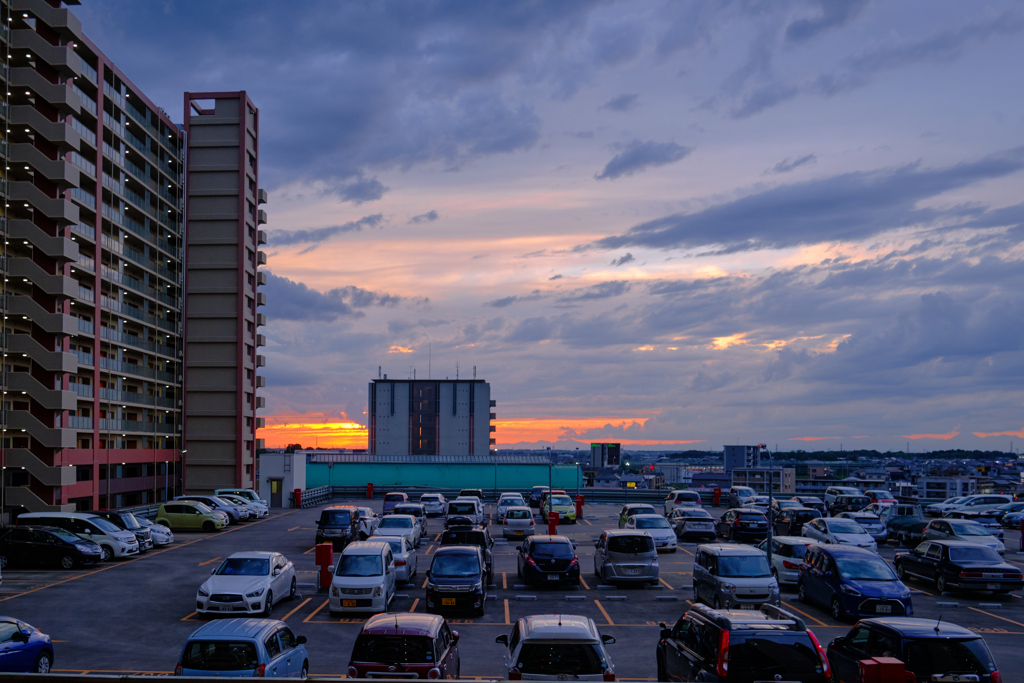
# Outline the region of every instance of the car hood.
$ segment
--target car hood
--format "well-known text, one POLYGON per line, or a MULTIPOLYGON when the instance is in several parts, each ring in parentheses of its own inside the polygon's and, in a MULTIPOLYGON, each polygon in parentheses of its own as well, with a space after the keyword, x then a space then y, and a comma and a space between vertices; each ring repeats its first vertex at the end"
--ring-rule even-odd
POLYGON ((903 583, 898 580, 878 581, 848 579, 844 579, 844 583, 854 588, 864 595, 869 597, 884 598, 900 598, 905 595, 908 589, 903 583))
POLYGON ((453 586, 460 585, 473 585, 482 582, 482 577, 478 575, 479 576, 465 577, 447 577, 433 576, 430 578, 430 582, 436 585, 453 586))
POLYGON ((415 534, 415 528, 381 528, 379 525, 374 535, 379 536, 388 536, 399 537, 404 536, 409 537, 415 534))
POLYGON ((842 543, 861 546, 869 546, 874 545, 874 541, 868 534, 844 533, 833 533, 832 535, 837 543, 842 543))
POLYGON ((159 535, 167 535, 171 534, 171 530, 167 527, 163 525, 158 524, 154 524, 146 528, 150 529, 151 533, 159 535))
POLYGON ((384 575, 364 576, 342 576, 334 575, 332 579, 332 586, 337 586, 345 588, 357 588, 374 587, 384 583, 384 575))
POLYGON ((246 593, 251 592, 267 585, 269 576, 239 576, 215 575, 208 578, 202 585, 211 593, 246 593))
POLYGON ((675 539, 675 533, 673 529, 667 528, 650 528, 641 530, 650 534, 653 539, 675 539))

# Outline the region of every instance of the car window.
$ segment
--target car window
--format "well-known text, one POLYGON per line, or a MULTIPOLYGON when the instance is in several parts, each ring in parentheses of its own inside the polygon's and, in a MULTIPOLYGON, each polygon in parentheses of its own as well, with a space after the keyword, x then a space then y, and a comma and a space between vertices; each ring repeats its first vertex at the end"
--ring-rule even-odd
POLYGON ((516 667, 522 674, 547 675, 569 674, 577 677, 585 675, 601 675, 607 667, 606 661, 597 645, 589 643, 577 643, 534 641, 527 641, 518 654, 516 667))
POLYGON ((281 648, 277 638, 277 634, 273 633, 264 641, 264 645, 270 658, 273 658, 277 656, 281 653, 281 648))
POLYGON ((896 580, 896 576, 885 561, 877 557, 847 557, 838 559, 839 573, 845 578, 853 580, 866 580, 889 581, 896 580))
POLYGON ((335 511, 326 510, 322 512, 320 523, 322 525, 338 525, 343 526, 351 524, 351 516, 350 511, 333 510, 335 511))
POLYGON ((519 628, 519 622, 517 621, 513 628, 508 640, 509 646, 509 651, 514 652, 519 642, 520 633, 519 628))
POLYGON ((6 642, 12 640, 16 634, 21 633, 16 623, 3 621, 5 622, 0 622, 0 642, 6 642))
POLYGON ((950 548, 950 560, 953 562, 987 562, 993 564, 999 564, 1003 562, 997 552, 991 548, 983 546, 976 546, 972 547, 958 547, 950 548))
POLYGON ((228 558, 221 564, 216 573, 217 575, 242 576, 263 576, 269 574, 269 560, 257 558, 228 558))
POLYGON ((352 661, 361 662, 394 664, 423 663, 433 663, 435 659, 435 649, 433 639, 428 636, 419 636, 372 634, 363 634, 358 636, 352 650, 351 657, 352 661))
POLYGON ((621 536, 617 535, 609 538, 608 543, 608 550, 611 552, 636 554, 638 553, 653 552, 655 549, 653 539, 647 536, 621 536))
POLYGON ((866 652, 870 635, 870 630, 866 627, 857 627, 846 637, 846 645, 860 652, 866 652))
POLYGON ((336 571, 336 575, 341 576, 356 576, 360 577, 369 576, 380 576, 383 572, 380 555, 365 555, 343 554, 338 563, 336 571))
POLYGON ((771 573, 765 555, 758 554, 743 556, 722 556, 718 558, 718 576, 740 578, 751 578, 770 577, 771 573))
POLYGON ((531 554, 537 557, 550 558, 558 558, 567 559, 574 556, 574 552, 571 544, 563 542, 534 542, 531 547, 531 554))
POLYGON ((755 680, 766 671, 789 680, 806 680, 819 677, 822 672, 822 664, 816 648, 806 632, 775 632, 768 636, 749 634, 734 631, 730 634, 729 647, 729 677, 738 680, 755 680))
POLYGON ((684 635, 683 642, 683 646, 695 654, 699 654, 702 631, 707 628, 705 625, 695 621, 691 621, 684 635))
POLYGON ((938 560, 941 559, 942 553, 942 547, 937 544, 932 544, 927 548, 926 555, 929 558, 938 560))
POLYGON ((871 636, 868 652, 868 656, 873 657, 880 656, 893 657, 897 651, 897 646, 893 635, 879 630, 874 630, 871 636))
POLYGON ((297 645, 296 639, 293 633, 286 627, 279 630, 278 635, 282 649, 285 651, 296 647, 297 645))
POLYGON ((926 638, 911 641, 906 644, 904 656, 907 670, 928 678, 935 674, 942 674, 950 671, 965 672, 981 675, 994 671, 995 667, 987 647, 981 638, 956 640, 952 639, 926 638))
POLYGON ((182 659, 182 668, 209 671, 223 671, 254 670, 259 662, 255 644, 244 641, 236 641, 218 640, 216 641, 191 641, 187 644, 182 659))
POLYGON ((447 553, 435 555, 430 569, 432 577, 472 577, 481 573, 481 569, 478 555, 465 552, 447 553))

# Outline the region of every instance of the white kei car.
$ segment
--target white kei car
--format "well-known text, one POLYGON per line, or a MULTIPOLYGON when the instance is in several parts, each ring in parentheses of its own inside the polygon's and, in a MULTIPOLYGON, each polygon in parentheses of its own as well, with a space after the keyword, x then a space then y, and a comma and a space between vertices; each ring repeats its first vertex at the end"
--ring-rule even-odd
POLYGON ((281 554, 274 552, 240 552, 233 554, 212 570, 212 575, 199 587, 196 598, 196 612, 200 614, 253 614, 269 616, 275 603, 285 598, 295 598, 297 583, 294 565, 281 554))

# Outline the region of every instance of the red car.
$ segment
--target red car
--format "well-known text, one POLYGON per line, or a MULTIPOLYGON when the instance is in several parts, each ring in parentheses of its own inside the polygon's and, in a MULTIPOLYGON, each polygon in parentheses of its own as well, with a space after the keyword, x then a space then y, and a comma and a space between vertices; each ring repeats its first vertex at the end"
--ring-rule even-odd
POLYGON ((889 491, 883 490, 868 490, 863 494, 870 498, 871 503, 891 503, 895 504, 897 502, 894 496, 889 491))
POLYGON ((382 613, 372 617, 365 622, 354 644, 347 673, 349 678, 359 678, 378 677, 382 674, 405 678, 412 674, 421 679, 454 679, 460 676, 460 660, 458 647, 459 633, 451 630, 445 619, 438 615, 415 613, 382 613))

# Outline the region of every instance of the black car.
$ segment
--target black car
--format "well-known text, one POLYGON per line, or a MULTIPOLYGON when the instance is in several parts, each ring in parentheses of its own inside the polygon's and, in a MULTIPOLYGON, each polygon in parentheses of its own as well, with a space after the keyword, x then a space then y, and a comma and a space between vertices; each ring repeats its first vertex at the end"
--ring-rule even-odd
POLYGON ((10 565, 28 566, 32 565, 55 566, 64 569, 94 564, 101 560, 102 550, 99 544, 58 527, 42 526, 16 526, 0 529, 0 568, 6 568, 10 565))
POLYGON ((547 486, 534 486, 531 491, 530 497, 528 503, 530 508, 539 508, 541 500, 544 494, 551 489, 547 486))
POLYGON ((150 529, 140 524, 131 512, 102 510, 100 511, 89 511, 89 513, 102 517, 110 521, 121 529, 129 531, 133 533, 138 541, 140 554, 146 552, 154 547, 152 536, 150 529))
POLYGON ((791 499, 800 503, 802 507, 813 509, 818 511, 820 516, 827 516, 827 507, 825 503, 821 498, 814 496, 796 496, 791 499))
POLYGON ((843 512, 856 512, 861 510, 870 504, 871 500, 867 496, 857 495, 839 495, 832 504, 829 511, 832 516, 838 515, 843 512))
POLYGON ((530 585, 554 585, 569 583, 576 586, 580 585, 580 565, 574 546, 568 537, 559 535, 537 535, 528 539, 518 548, 517 565, 517 576, 530 585))
POLYGON ((929 683, 933 680, 976 680, 980 683, 1000 683, 1001 679, 993 658, 982 636, 962 627, 942 620, 892 617, 864 619, 858 622, 848 634, 834 639, 828 647, 827 655, 836 680, 859 681, 859 660, 880 656, 892 656, 904 662, 906 671, 913 673, 919 683, 929 683), (977 680, 965 676, 978 676, 977 680))
POLYGON ((767 537, 768 529, 768 523, 765 515, 753 510, 741 509, 732 509, 725 512, 717 523, 716 530, 719 536, 727 540, 746 541, 759 541, 767 537))
POLYGON ((427 572, 426 595, 426 612, 431 613, 470 612, 478 616, 484 616, 487 588, 483 552, 478 546, 449 546, 439 548, 433 556, 430 568, 427 572))
POLYGON ((317 544, 330 542, 335 550, 341 550, 354 540, 358 540, 360 516, 358 509, 353 506, 328 506, 321 511, 321 515, 317 523, 316 540, 317 544))
POLYGON ((817 518, 821 516, 817 510, 809 508, 799 507, 791 507, 783 510, 778 513, 774 520, 774 533, 777 535, 800 536, 804 524, 809 521, 817 518))
POLYGON ((781 499, 773 497, 770 510, 773 520, 778 517, 782 510, 805 507, 798 501, 781 499))
POLYGON ((493 577, 492 568, 492 551, 494 543, 487 528, 482 526, 459 526, 446 529, 442 534, 439 546, 460 545, 470 545, 479 547, 484 556, 487 578, 493 577))
POLYGON ((1024 511, 1024 502, 1013 502, 998 506, 990 510, 994 519, 1002 524, 1004 515, 1014 512, 1019 512, 1024 511))
POLYGON ((944 540, 928 540, 909 551, 897 553, 894 560, 896 571, 901 579, 916 578, 932 582, 940 593, 952 588, 991 591, 1003 593, 1024 588, 1024 576, 1018 566, 1006 562, 991 548, 962 541, 944 540))
POLYGON ((693 605, 670 629, 664 622, 656 651, 658 681, 726 681, 738 683, 779 680, 807 683, 828 683, 831 679, 828 658, 813 633, 807 629, 802 619, 787 611, 772 605, 763 605, 759 610, 715 610, 704 605, 693 605))

